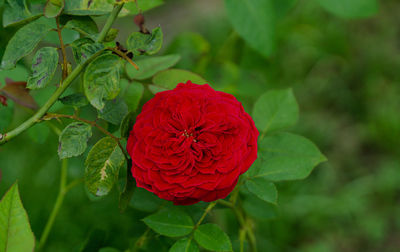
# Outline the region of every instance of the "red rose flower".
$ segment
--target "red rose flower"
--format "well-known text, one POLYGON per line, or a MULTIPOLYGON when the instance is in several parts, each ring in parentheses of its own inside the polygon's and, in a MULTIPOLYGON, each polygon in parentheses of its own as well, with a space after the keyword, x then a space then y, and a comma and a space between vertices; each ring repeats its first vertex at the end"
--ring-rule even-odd
POLYGON ((248 170, 257 157, 257 138, 259 134, 251 117, 244 110, 241 104, 232 95, 222 92, 213 90, 209 85, 197 85, 189 81, 185 84, 181 83, 173 90, 158 93, 144 105, 142 111, 138 116, 128 139, 127 150, 132 158, 132 174, 136 181, 138 187, 142 187, 154 193, 163 199, 171 201, 178 205, 188 205, 203 201, 209 202, 226 197, 233 189, 237 183, 239 176, 248 170))

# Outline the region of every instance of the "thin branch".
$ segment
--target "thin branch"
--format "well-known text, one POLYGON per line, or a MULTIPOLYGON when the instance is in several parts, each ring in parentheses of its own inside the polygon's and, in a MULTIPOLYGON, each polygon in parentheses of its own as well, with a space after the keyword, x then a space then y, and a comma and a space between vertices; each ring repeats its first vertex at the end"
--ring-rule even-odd
POLYGON ((63 60, 62 75, 62 80, 64 80, 67 78, 68 74, 68 68, 67 55, 61 32, 59 17, 56 17, 56 19, 57 31, 60 43, 63 60))
POLYGON ((106 49, 108 49, 119 55, 119 56, 123 58, 127 61, 137 70, 139 70, 139 68, 126 54, 119 50, 115 48, 110 48, 112 47, 108 48, 106 49))

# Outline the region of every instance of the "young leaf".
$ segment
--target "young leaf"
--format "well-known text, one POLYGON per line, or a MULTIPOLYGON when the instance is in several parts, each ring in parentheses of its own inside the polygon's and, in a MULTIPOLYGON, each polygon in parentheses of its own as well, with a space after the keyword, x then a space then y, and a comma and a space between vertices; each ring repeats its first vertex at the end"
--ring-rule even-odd
POLYGON ((184 212, 177 210, 172 210, 168 210, 159 212, 155 214, 146 217, 143 220, 146 224, 148 226, 158 233, 167 236, 172 237, 176 237, 183 236, 189 234, 192 230, 194 226, 193 222, 190 216, 184 212))
POLYGON ((93 19, 89 16, 75 16, 65 24, 64 28, 71 29, 76 31, 85 36, 93 35, 98 33, 98 29, 97 25, 93 19))
POLYGON ((9 42, 7 46, 2 60, 1 67, 3 69, 9 69, 14 68, 17 62, 22 58, 32 52, 37 45, 46 35, 52 28, 52 26, 46 18, 43 17, 24 26, 16 32, 9 42))
POLYGON ((234 28, 247 43, 253 48, 263 55, 267 57, 271 55, 275 46, 275 22, 274 17, 275 15, 272 0, 249 0, 245 1, 239 0, 225 0, 225 3, 228 17, 234 28))
POLYGON ((88 101, 85 95, 81 93, 77 93, 66 96, 65 96, 59 99, 64 105, 75 107, 82 107, 88 105, 88 101))
POLYGON ((276 204, 277 202, 278 193, 276 188, 275 185, 264 178, 249 178, 246 182, 245 184, 248 190, 255 195, 261 199, 269 203, 276 204))
POLYGON ((98 111, 98 116, 103 119, 115 125, 120 125, 122 120, 128 112, 128 107, 125 102, 121 99, 114 99, 116 100, 106 101, 104 108, 98 111))
POLYGON ((129 111, 136 111, 140 101, 143 95, 144 91, 144 89, 143 84, 133 81, 135 82, 130 83, 126 88, 123 95, 125 101, 128 106, 129 111))
POLYGON ((79 122, 73 122, 64 129, 60 135, 59 140, 58 154, 61 160, 63 159, 81 155, 86 150, 87 146, 87 142, 92 135, 91 126, 85 123, 79 122))
POLYGON ((259 178, 260 177, 273 181, 289 180, 304 179, 309 175, 315 166, 327 159, 324 156, 313 143, 304 137, 289 133, 278 133, 270 136, 267 136, 259 142, 258 147, 261 154, 260 157, 262 161, 258 173, 255 177, 259 178))
POLYGON ((208 250, 215 251, 232 251, 232 247, 231 242, 227 234, 218 226, 214 224, 208 223, 209 224, 204 224, 199 226, 195 231, 194 234, 194 239, 203 247, 208 250))
POLYGON ((88 190, 94 195, 99 196, 103 196, 108 194, 112 188, 118 177, 119 169, 123 164, 125 159, 123 154, 117 143, 113 138, 109 137, 105 137, 98 141, 93 147, 90 151, 87 158, 85 162, 85 183, 88 190))
POLYGON ((185 83, 190 80, 192 83, 199 84, 204 84, 208 83, 206 80, 199 75, 186 70, 176 69, 170 69, 157 73, 152 79, 154 84, 161 87, 168 89, 172 89, 176 87, 178 83, 185 83))
POLYGON ((60 15, 65 5, 65 0, 56 1, 48 0, 47 1, 47 2, 44 9, 44 15, 48 18, 54 18, 60 15))
POLYGON ((188 238, 184 238, 179 240, 170 248, 169 252, 199 252, 199 249, 197 245, 192 239, 188 238))
POLYGON ((379 8, 377 0, 350 0, 352 1, 344 0, 317 0, 318 3, 325 9, 333 14, 343 18, 365 18, 373 15, 377 13, 379 8))
POLYGON ((132 52, 133 52, 134 55, 141 55, 143 54, 148 55, 152 55, 158 52, 161 48, 163 41, 163 35, 162 31, 160 27, 156 27, 158 28, 153 29, 151 33, 152 34, 148 34, 139 32, 135 32, 130 35, 127 40, 127 49, 132 52))
POLYGON ((27 84, 27 88, 32 89, 38 89, 46 87, 51 81, 54 75, 58 65, 59 56, 56 48, 52 47, 45 47, 38 50, 32 62, 31 70, 32 68, 32 73, 28 79, 27 84))
POLYGON ((273 90, 266 93, 261 96, 256 102, 254 106, 252 115, 256 126, 260 131, 261 133, 265 133, 276 130, 280 130, 294 125, 298 119, 299 109, 295 98, 291 89, 286 89, 282 90, 273 90))
POLYGON ((30 94, 28 89, 26 89, 26 82, 13 82, 12 80, 8 80, 6 84, 7 85, 0 89, 0 94, 2 94, 12 100, 16 103, 22 106, 32 109, 34 109, 38 108, 38 105, 30 94))
POLYGON ((83 77, 83 81, 85 94, 89 101, 93 106, 99 110, 103 109, 105 105, 104 99, 109 100, 116 98, 120 90, 119 84, 120 76, 119 72, 120 66, 120 59, 117 55, 107 54, 99 57, 89 64, 89 66, 87 67, 83 77))
POLYGON ((18 185, 16 182, 3 197, 0 203, 0 225, 1 229, 0 236, 0 251, 8 252, 21 251, 34 251, 35 239, 30 226, 27 214, 22 204, 19 193, 18 189, 18 185))
POLYGON ((146 58, 142 59, 135 62, 138 66, 140 70, 137 70, 129 64, 126 65, 126 70, 128 75, 130 79, 143 80, 151 77, 158 72, 159 72, 175 65, 180 59, 180 55, 168 55, 164 56, 146 58))

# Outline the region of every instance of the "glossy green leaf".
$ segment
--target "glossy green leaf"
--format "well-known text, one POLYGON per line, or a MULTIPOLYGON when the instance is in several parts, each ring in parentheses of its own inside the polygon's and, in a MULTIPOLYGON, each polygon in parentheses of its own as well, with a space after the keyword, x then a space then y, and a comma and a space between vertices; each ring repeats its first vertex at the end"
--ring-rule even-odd
POLYGON ((378 1, 376 0, 350 0, 352 1, 346 0, 316 0, 323 8, 332 13, 340 17, 347 18, 363 18, 371 16, 377 13, 379 8, 378 1))
POLYGON ((309 175, 315 166, 324 161, 326 161, 326 159, 312 142, 304 137, 289 133, 285 133, 283 132, 267 136, 263 139, 259 141, 258 148, 260 155, 261 162, 256 178, 260 178, 261 177, 273 181, 289 180, 304 179, 309 175))
POLYGON ((251 178, 247 180, 245 184, 248 190, 255 195, 261 199, 267 202, 271 203, 276 204, 277 202, 278 193, 274 183, 270 182, 264 178, 260 177, 258 178, 251 178))
POLYGON ((3 197, 0 203, 0 225, 1 229, 0 236, 0 251, 7 252, 32 251, 34 250, 35 243, 35 239, 30 226, 28 216, 22 204, 19 193, 18 189, 18 185, 16 182, 3 197))
POLYGON ((136 119, 137 113, 132 111, 133 112, 129 112, 124 118, 121 123, 121 127, 120 129, 121 133, 121 137, 126 138, 128 138, 131 130, 132 130, 134 124, 136 119))
POLYGON ((76 31, 86 36, 91 35, 97 34, 98 32, 98 28, 96 22, 89 16, 75 16, 65 24, 64 28, 71 29, 76 31))
POLYGON ((134 62, 139 66, 139 71, 129 64, 126 65, 126 69, 128 76, 132 79, 143 80, 151 77, 156 73, 171 67, 175 65, 180 59, 180 55, 165 55, 167 56, 152 57, 141 59, 134 62))
POLYGON ((144 89, 143 84, 134 81, 127 86, 124 92, 123 96, 126 103, 128 105, 129 111, 136 111, 138 107, 140 101, 143 95, 144 91, 144 89))
POLYGON ((116 125, 120 125, 121 122, 125 116, 128 112, 128 107, 125 102, 121 99, 116 99, 114 100, 106 101, 104 108, 98 111, 98 116, 103 119, 111 123, 116 125))
POLYGON ((259 129, 261 133, 265 133, 276 130, 280 130, 294 125, 298 119, 299 109, 295 98, 292 89, 285 89, 283 90, 275 90, 269 91, 261 96, 256 102, 254 106, 252 116, 257 128, 259 129))
POLYGON ((169 252, 199 252, 199 249, 196 243, 190 238, 184 238, 179 240, 170 248, 169 252))
POLYGON ((56 1, 47 0, 47 2, 44 9, 44 15, 48 18, 53 18, 59 16, 63 10, 63 9, 65 5, 65 0, 57 1, 56 1))
POLYGON ((90 151, 85 162, 85 184, 88 190, 94 195, 99 196, 103 196, 108 194, 112 188, 114 184, 118 178, 119 168, 123 165, 124 161, 124 156, 116 141, 110 137, 105 137, 98 141, 93 147, 90 151))
POLYGON ((168 209, 146 217, 143 220, 149 227, 158 233, 167 236, 172 237, 176 237, 183 236, 189 234, 192 230, 194 226, 193 222, 190 216, 184 212, 176 210, 172 210, 168 209))
POLYGON ((31 53, 37 45, 46 35, 52 28, 52 25, 48 22, 46 18, 41 18, 24 26, 16 32, 9 42, 7 46, 2 60, 1 67, 3 69, 9 69, 14 68, 17 62, 22 58, 27 55, 31 53))
POLYGON ((0 102, 0 133, 5 133, 8 128, 8 127, 12 121, 14 112, 14 104, 12 101, 8 100, 7 101, 8 106, 3 106, 0 102))
POLYGON ((59 99, 64 105, 75 107, 82 107, 88 105, 89 102, 88 101, 85 95, 81 93, 76 93, 66 96, 65 96, 59 99))
POLYGON ((130 35, 127 40, 127 49, 132 52, 133 52, 134 55, 152 55, 156 53, 161 49, 163 41, 163 35, 162 31, 160 27, 156 27, 158 28, 153 29, 151 33, 149 34, 139 32, 135 32, 130 35))
POLYGON ((22 25, 32 21, 38 18, 43 15, 43 13, 37 12, 33 13, 29 10, 28 5, 26 0, 6 0, 5 2, 3 16, 3 26, 5 27, 13 25, 22 25))
POLYGON ((31 67, 32 73, 29 77, 27 83, 27 88, 32 89, 38 89, 46 87, 51 81, 57 69, 59 57, 58 53, 57 48, 51 47, 45 47, 38 50, 32 62, 32 66, 31 67))
POLYGON ((81 122, 73 122, 66 127, 62 132, 59 137, 59 141, 58 154, 61 159, 69 158, 83 154, 87 147, 87 143, 89 139, 92 135, 92 131, 91 126, 85 123, 81 122))
POLYGON ((232 251, 232 247, 231 242, 228 236, 220 227, 215 224, 207 223, 209 224, 204 224, 199 226, 195 231, 194 234, 194 239, 203 247, 208 250, 215 251, 232 251))
POLYGON ((116 98, 120 90, 119 84, 120 76, 119 71, 121 62, 119 57, 111 54, 106 54, 108 55, 103 55, 97 58, 92 62, 87 67, 83 77, 84 90, 85 94, 89 101, 93 106, 99 110, 103 109, 105 105, 105 100, 110 100, 116 98))
POLYGON ((199 75, 186 70, 176 69, 170 69, 157 73, 152 79, 154 84, 161 87, 168 89, 172 89, 176 87, 178 83, 186 83, 187 81, 191 81, 192 83, 199 84, 207 84, 208 82, 203 78, 199 75))
POLYGON ((267 57, 271 55, 275 47, 275 17, 274 8, 272 0, 248 0, 244 1, 240 0, 225 0, 225 3, 228 17, 234 28, 247 43, 253 48, 263 55, 267 57))

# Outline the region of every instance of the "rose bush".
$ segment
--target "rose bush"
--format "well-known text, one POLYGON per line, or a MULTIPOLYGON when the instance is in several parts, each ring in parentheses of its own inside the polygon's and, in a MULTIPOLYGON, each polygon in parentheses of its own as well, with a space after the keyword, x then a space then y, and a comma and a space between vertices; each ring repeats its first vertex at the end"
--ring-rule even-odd
POLYGON ((203 201, 209 202, 226 197, 233 189, 237 183, 239 176, 248 170, 257 157, 257 138, 259 134, 251 117, 244 110, 242 105, 232 95, 214 90, 208 85, 197 85, 189 81, 185 84, 180 83, 175 89, 158 93, 144 105, 142 111, 138 116, 128 139, 127 150, 132 158, 132 175, 136 180, 137 186, 142 187, 156 194, 161 198, 171 201, 178 205, 188 205, 203 201))

